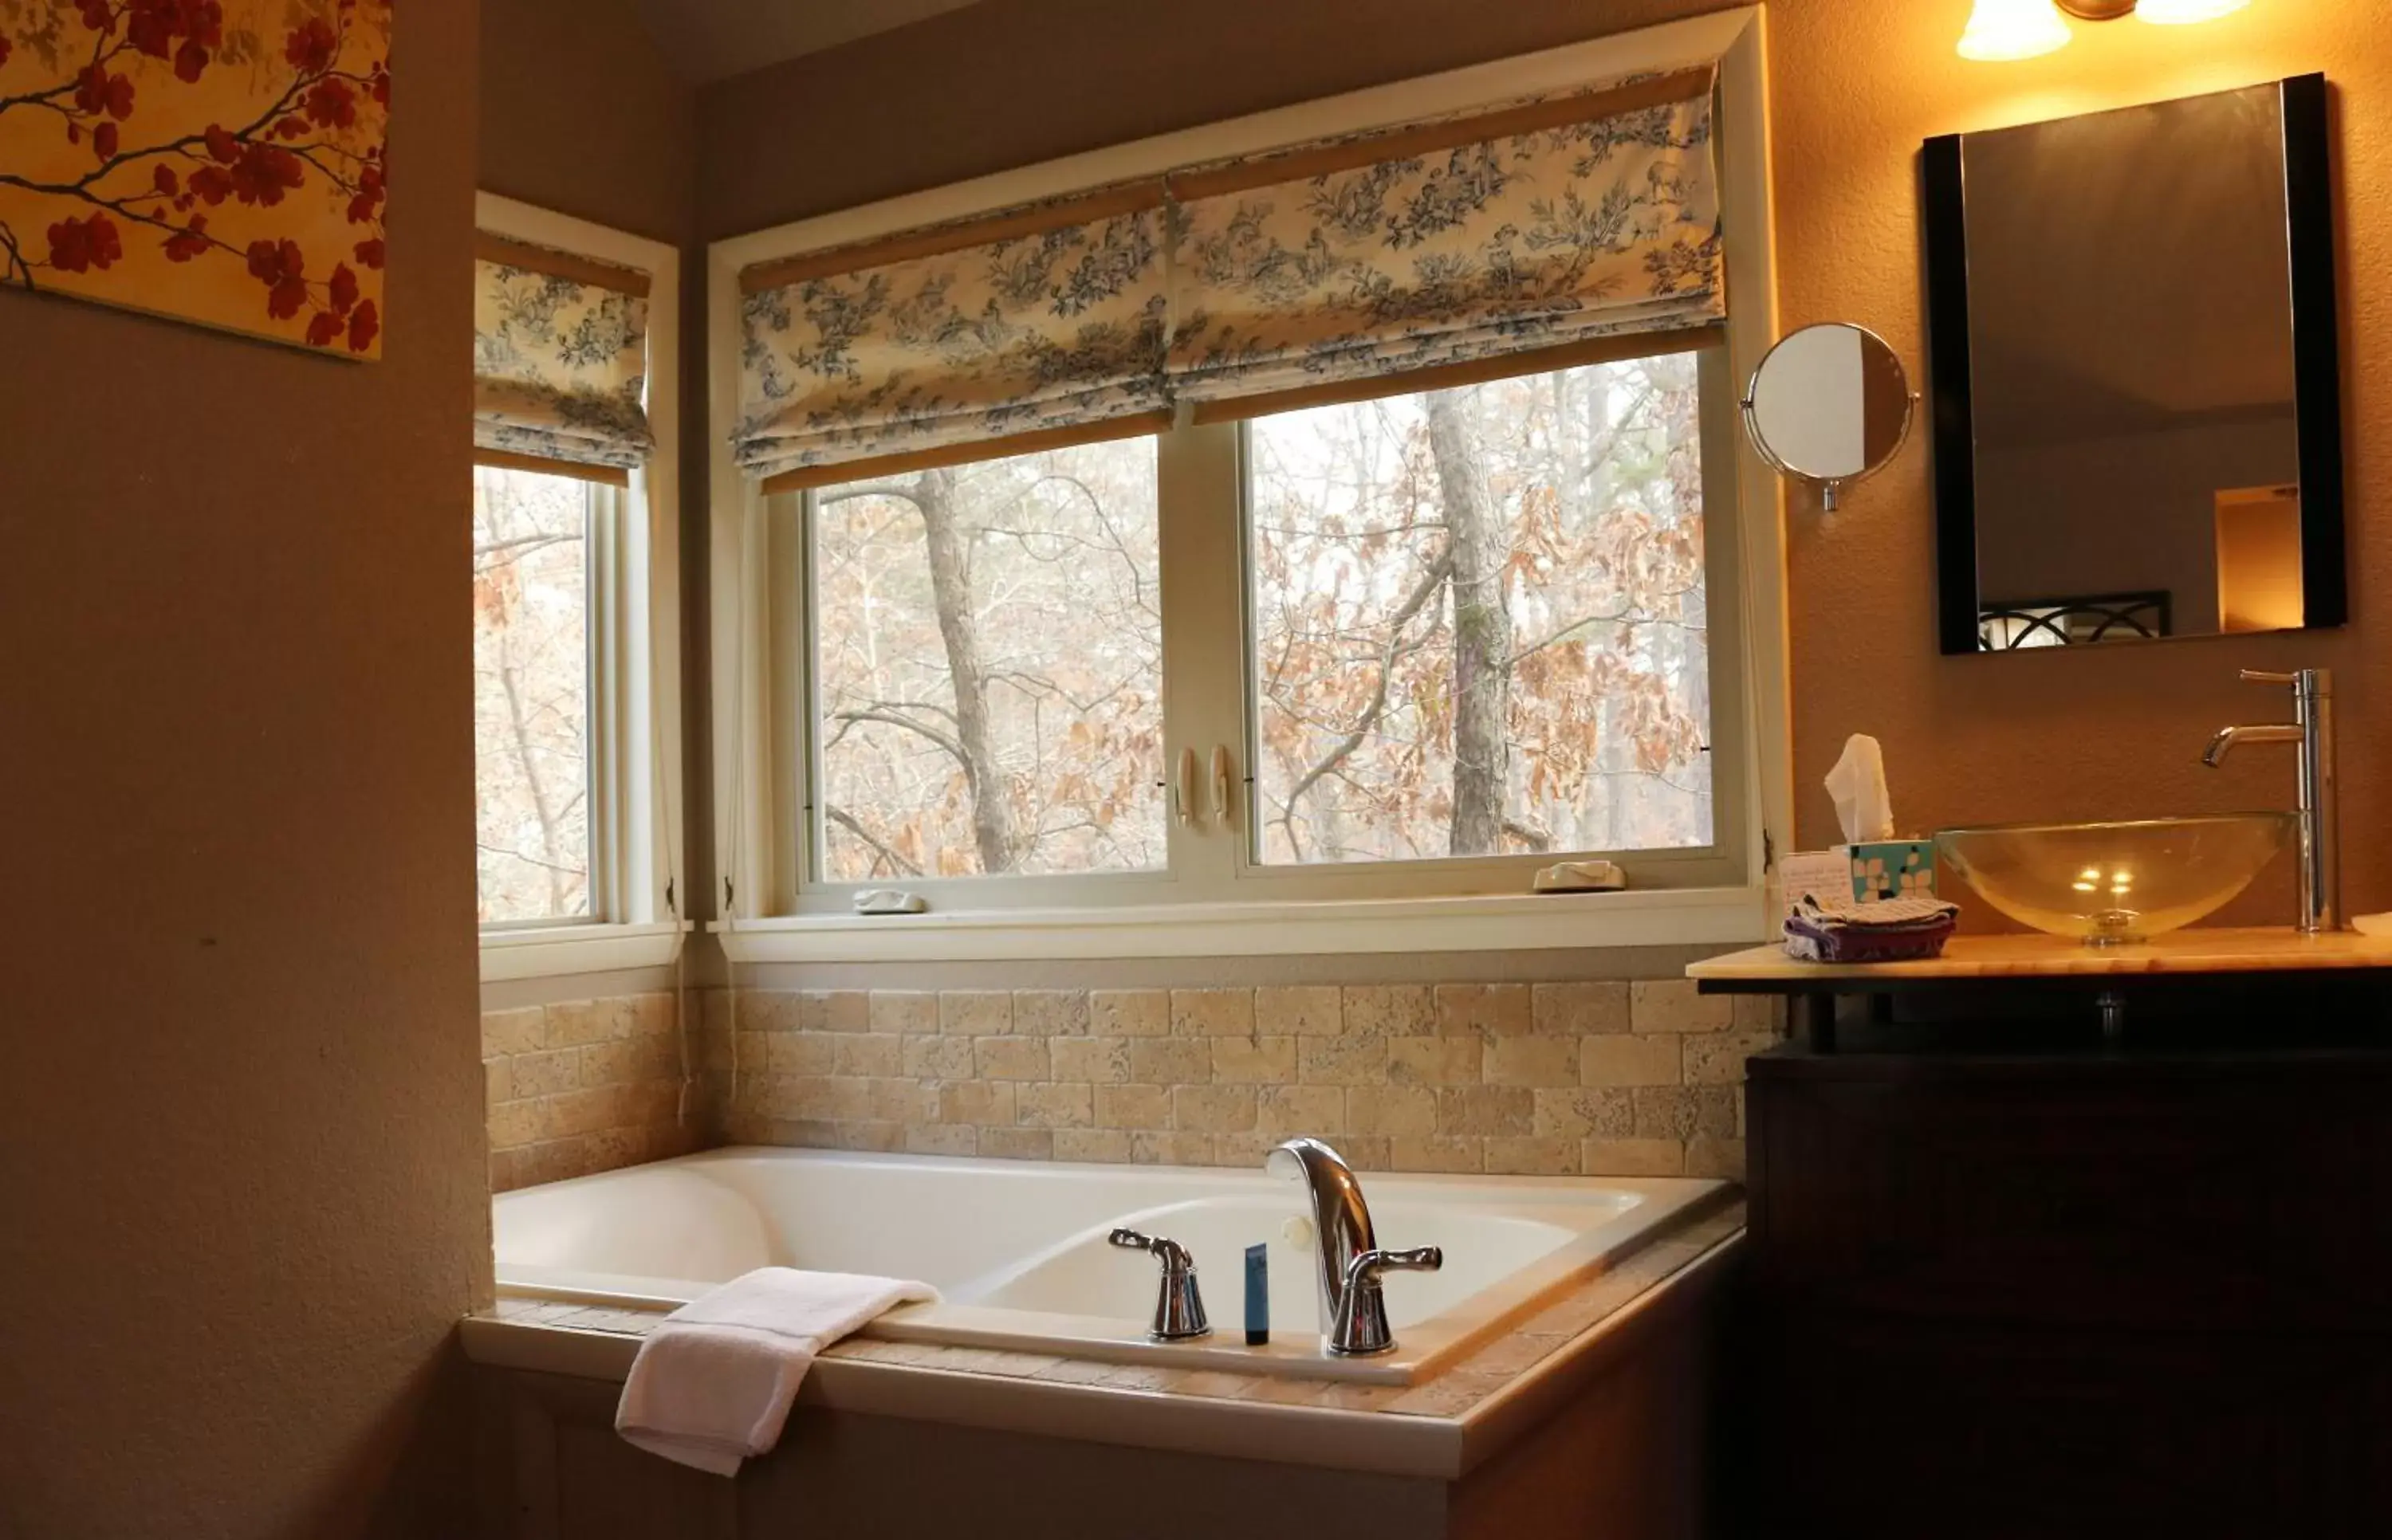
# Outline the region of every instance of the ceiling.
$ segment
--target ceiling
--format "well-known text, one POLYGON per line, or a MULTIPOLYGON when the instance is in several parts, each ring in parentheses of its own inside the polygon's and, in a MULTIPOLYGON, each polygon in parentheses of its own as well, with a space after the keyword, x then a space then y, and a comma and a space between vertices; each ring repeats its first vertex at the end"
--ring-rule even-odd
POLYGON ((700 83, 724 79, 809 53, 817 52, 973 4, 977 0, 635 0, 651 33, 685 77, 700 83))

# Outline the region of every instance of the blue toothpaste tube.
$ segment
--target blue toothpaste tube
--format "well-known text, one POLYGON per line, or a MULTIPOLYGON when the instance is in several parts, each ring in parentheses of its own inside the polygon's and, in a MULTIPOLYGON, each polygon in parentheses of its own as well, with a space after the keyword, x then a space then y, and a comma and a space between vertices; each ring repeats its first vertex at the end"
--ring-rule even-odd
POLYGON ((1256 1244, 1246 1249, 1244 1276, 1244 1320, 1246 1343, 1251 1346, 1266 1345, 1269 1339, 1269 1326, 1267 1244, 1256 1244))

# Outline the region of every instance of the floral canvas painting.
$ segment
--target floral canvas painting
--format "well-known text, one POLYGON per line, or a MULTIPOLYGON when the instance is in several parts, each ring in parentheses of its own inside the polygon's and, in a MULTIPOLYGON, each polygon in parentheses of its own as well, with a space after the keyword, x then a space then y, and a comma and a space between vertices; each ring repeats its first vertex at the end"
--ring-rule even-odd
POLYGON ((0 0, 0 288, 68 295, 252 334, 349 357, 378 357, 383 326, 390 0, 0 0))

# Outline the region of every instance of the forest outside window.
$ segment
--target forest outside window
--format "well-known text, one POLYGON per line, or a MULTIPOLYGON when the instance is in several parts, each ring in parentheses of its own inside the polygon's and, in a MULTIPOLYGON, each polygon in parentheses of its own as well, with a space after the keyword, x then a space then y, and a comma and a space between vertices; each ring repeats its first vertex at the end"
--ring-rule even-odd
POLYGON ((1257 419, 1248 440, 1257 855, 1270 865, 1702 848, 1713 840, 1701 420, 1696 356, 1669 354, 1257 419))
POLYGON ((828 881, 888 881, 945 876, 1152 871, 1167 864, 1160 766, 1164 724, 1155 440, 1144 436, 830 486, 814 493, 812 561, 814 625, 813 821, 823 874, 828 881))
POLYGON ((575 922, 592 915, 592 798, 591 652, 592 537, 600 521, 615 516, 620 498, 593 482, 536 472, 484 466, 475 469, 474 515, 474 710, 477 783, 476 848, 480 919, 484 925, 575 922))
POLYGON ((794 751, 786 793, 793 909, 838 912, 859 886, 900 886, 930 895, 937 911, 1526 892, 1536 866, 1580 854, 1618 859, 1647 887, 1736 882, 1740 821, 1713 796, 1716 696, 1736 687, 1712 626, 1713 544, 1732 524, 1724 413, 1704 407, 1724 360, 1697 335, 1577 367, 827 485, 774 498, 782 666, 773 685, 794 751))

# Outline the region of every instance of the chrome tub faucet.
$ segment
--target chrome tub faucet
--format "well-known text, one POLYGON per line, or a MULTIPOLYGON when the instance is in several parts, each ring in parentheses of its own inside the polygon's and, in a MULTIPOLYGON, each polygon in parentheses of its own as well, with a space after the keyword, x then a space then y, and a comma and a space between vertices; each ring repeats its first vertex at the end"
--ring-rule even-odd
POLYGON ((2290 686, 2295 716, 2293 723, 2227 727, 2215 734, 2203 756, 2204 764, 2216 769, 2232 750, 2242 744, 2297 744, 2300 931, 2311 934, 2334 931, 2342 925, 2334 714, 2331 670, 2312 667, 2287 673, 2243 669, 2242 681, 2290 686))
POLYGON ((1266 1158, 1266 1171, 1300 1178, 1307 1191, 1319 1255, 1318 1275, 1320 1327, 1331 1354, 1359 1357, 1388 1352, 1396 1345, 1384 1307, 1380 1274, 1391 1270, 1436 1271, 1442 1267, 1442 1249, 1431 1246, 1398 1252, 1377 1248, 1372 1220, 1358 1179, 1344 1160, 1327 1143, 1301 1136, 1278 1145, 1266 1158))

